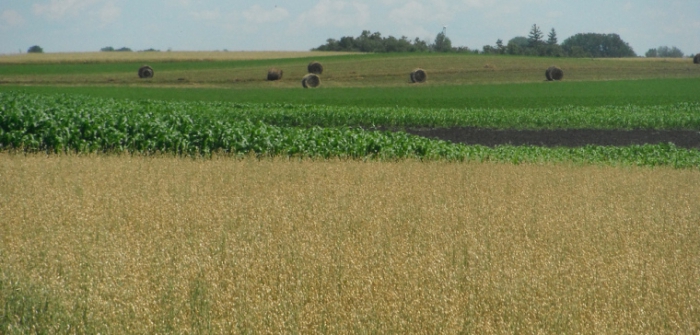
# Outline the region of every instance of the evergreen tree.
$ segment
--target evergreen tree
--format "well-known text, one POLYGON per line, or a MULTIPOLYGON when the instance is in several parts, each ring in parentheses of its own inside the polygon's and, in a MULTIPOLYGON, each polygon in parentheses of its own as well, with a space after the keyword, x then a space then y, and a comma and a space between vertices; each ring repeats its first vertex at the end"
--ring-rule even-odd
POLYGON ((543 34, 539 27, 535 24, 534 24, 528 36, 529 46, 532 47, 537 47, 542 44, 542 39, 544 35, 543 34))
POLYGON ((557 45, 558 41, 556 33, 554 28, 553 27, 548 35, 548 39, 546 43, 549 45, 557 45))

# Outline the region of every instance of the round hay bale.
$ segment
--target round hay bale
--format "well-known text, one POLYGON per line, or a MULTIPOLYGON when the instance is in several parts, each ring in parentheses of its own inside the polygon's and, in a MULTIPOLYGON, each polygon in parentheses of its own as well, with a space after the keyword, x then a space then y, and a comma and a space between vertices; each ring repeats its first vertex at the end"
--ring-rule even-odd
POLYGON ((314 88, 319 86, 320 84, 320 77, 317 75, 313 73, 308 73, 310 74, 305 75, 302 80, 302 86, 305 88, 314 88))
POLYGON ((555 66, 552 66, 547 69, 546 74, 545 72, 548 81, 558 81, 562 80, 564 75, 563 70, 555 66))
POLYGON ((272 68, 268 70, 267 79, 269 81, 274 81, 282 79, 283 74, 283 70, 278 69, 274 68, 272 68))
POLYGON ((323 73, 323 65, 316 61, 314 61, 308 64, 308 72, 311 73, 315 74, 320 75, 323 73))
POLYGON ((694 64, 700 64, 700 53, 696 54, 693 60, 694 64))
POLYGON ((154 75, 154 71, 150 66, 146 65, 143 66, 138 69, 138 74, 139 78, 145 79, 148 78, 152 78, 154 75))
POLYGON ((427 76, 426 72, 422 69, 418 68, 418 69, 413 70, 410 75, 411 81, 413 83, 422 83, 426 81, 427 80, 427 76))

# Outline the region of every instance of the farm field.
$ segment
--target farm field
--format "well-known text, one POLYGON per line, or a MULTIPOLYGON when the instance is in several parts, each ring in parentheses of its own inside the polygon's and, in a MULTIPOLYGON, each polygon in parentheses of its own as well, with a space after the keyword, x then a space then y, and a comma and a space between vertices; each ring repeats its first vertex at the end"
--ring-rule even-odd
POLYGON ((0 155, 0 232, 0 298, 4 333, 44 332, 51 333, 473 333, 696 333, 699 329, 700 276, 699 261, 700 175, 696 170, 598 167, 594 166, 474 163, 370 162, 336 160, 238 159, 191 159, 121 155, 0 155))
POLYGON ((700 67, 686 60, 610 59, 565 59, 429 54, 389 55, 219 52, 215 53, 134 53, 121 58, 100 54, 50 54, 28 58, 0 56, 0 248, 0 333, 487 333, 669 333, 700 332, 700 251, 697 224, 700 218, 700 67), (311 59, 323 62, 325 69, 318 89, 302 89, 299 81, 311 59), (554 63, 566 71, 563 82, 544 82, 544 69, 554 63), (408 84, 408 73, 418 66, 428 71, 427 84, 408 84), (154 79, 139 80, 135 70, 146 62, 156 70, 154 79), (283 80, 269 83, 264 75, 270 66, 285 69, 283 80))

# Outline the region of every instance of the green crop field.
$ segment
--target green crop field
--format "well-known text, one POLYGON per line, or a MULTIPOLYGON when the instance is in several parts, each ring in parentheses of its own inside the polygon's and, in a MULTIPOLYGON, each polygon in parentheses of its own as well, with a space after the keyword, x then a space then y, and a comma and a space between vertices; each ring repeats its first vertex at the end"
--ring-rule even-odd
POLYGON ((700 251, 698 242, 700 162, 700 67, 687 59, 569 59, 446 54, 216 53, 109 53, 0 56, 0 246, 0 334, 137 333, 472 333, 688 334, 700 331, 700 251), (414 135, 436 130, 464 131, 472 129, 489 136, 585 132, 642 137, 639 144, 472 144, 414 135), (303 89, 300 81, 312 59, 324 64, 320 88, 303 89), (554 64, 566 73, 562 82, 544 82, 544 70, 554 64), (418 67, 427 70, 428 82, 409 84, 409 72, 418 67), (136 70, 145 63, 154 68, 155 77, 139 80, 136 70), (268 68, 283 69, 282 81, 266 81, 268 68), (680 141, 644 142, 661 133, 680 141))
POLYGON ((269 57, 254 55, 258 59, 215 58, 205 53, 199 62, 193 54, 161 58, 151 58, 148 64, 154 68, 155 76, 150 79, 138 79, 137 70, 148 58, 135 61, 128 58, 121 62, 115 59, 72 55, 20 62, 16 57, 0 61, 0 90, 24 90, 28 92, 82 94, 106 97, 137 99, 289 103, 375 107, 400 106, 435 108, 463 108, 467 107, 506 108, 609 105, 653 105, 700 101, 700 69, 689 60, 589 59, 530 58, 501 56, 428 54, 366 55, 337 55, 323 56, 316 53, 300 54, 298 58, 276 58, 273 52, 269 57), (322 60, 325 69, 321 79, 321 87, 311 91, 302 89, 300 81, 306 71, 307 64, 313 60, 322 60), (565 72, 564 82, 545 82, 544 70, 551 65, 559 65, 565 72), (429 76, 426 84, 416 85, 409 84, 409 72, 418 67, 424 68, 429 76), (281 81, 266 82, 267 70, 273 66, 285 72, 281 81))

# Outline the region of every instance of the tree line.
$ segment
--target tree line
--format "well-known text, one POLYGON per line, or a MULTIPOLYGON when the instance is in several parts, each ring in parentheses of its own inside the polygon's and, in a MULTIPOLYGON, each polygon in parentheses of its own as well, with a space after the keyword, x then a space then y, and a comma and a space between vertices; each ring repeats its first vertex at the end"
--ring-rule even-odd
MULTIPOLYGON (((363 30, 359 37, 345 36, 338 40, 330 38, 322 45, 311 51, 337 51, 382 53, 387 52, 464 52, 486 54, 519 55, 532 56, 561 57, 584 57, 593 58, 616 57, 636 57, 637 55, 631 46, 617 34, 579 33, 564 40, 560 44, 555 29, 551 29, 546 36, 538 25, 534 24, 527 37, 523 36, 514 37, 506 43, 499 38, 494 45, 486 45, 480 50, 463 47, 453 47, 451 41, 444 31, 438 33, 432 44, 418 38, 411 40, 406 37, 396 38, 392 36, 384 37, 378 32, 372 33, 367 30, 363 30)), ((683 57, 683 52, 675 47, 660 47, 647 51, 645 57, 683 57)))

